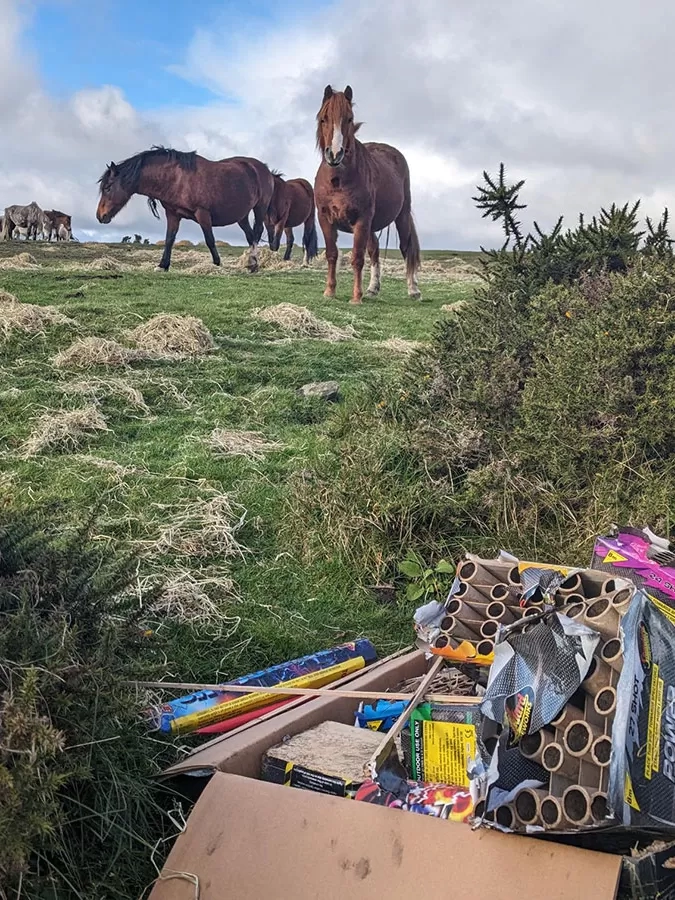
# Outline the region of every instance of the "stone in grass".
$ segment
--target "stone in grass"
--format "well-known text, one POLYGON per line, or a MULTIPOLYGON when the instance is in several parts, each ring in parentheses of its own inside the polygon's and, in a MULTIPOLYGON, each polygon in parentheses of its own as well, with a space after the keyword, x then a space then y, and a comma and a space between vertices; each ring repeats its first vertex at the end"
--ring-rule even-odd
POLYGON ((297 392, 302 396, 308 398, 318 398, 327 401, 338 401, 340 388, 338 381, 327 381, 325 382, 314 382, 303 385, 297 392))

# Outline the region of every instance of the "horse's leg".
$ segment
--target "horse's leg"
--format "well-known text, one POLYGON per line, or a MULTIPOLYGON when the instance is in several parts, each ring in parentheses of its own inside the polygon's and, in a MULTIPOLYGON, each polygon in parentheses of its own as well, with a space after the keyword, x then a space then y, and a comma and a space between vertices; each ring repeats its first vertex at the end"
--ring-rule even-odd
POLYGON ((180 219, 176 212, 165 208, 167 226, 164 250, 163 254, 157 269, 165 271, 169 269, 172 249, 179 226, 180 219))
POLYGON ((419 263, 419 242, 409 206, 404 208, 395 221, 399 239, 400 250, 406 262, 408 293, 410 298, 420 300, 421 296, 416 275, 416 270, 419 263))
POLYGON ((365 255, 366 248, 368 244, 371 232, 371 221, 366 222, 360 219, 353 227, 352 265, 354 278, 352 298, 350 302, 353 304, 361 304, 363 295, 362 286, 362 278, 365 255))
POLYGON ((195 219, 202 229, 208 249, 210 250, 214 265, 220 266, 221 262, 216 246, 215 240, 212 228, 212 219, 210 213, 204 209, 200 209, 195 212, 195 219))
POLYGON ((380 276, 381 272, 379 258, 379 242, 376 233, 372 232, 369 236, 367 247, 371 265, 370 280, 367 292, 367 297, 374 297, 378 295, 381 285, 380 276))
MULTIPOLYGON (((293 246, 294 246, 294 236, 293 229, 287 226, 284 231, 286 239, 286 248, 284 256, 284 260, 287 261, 291 259, 293 246)), ((306 251, 305 256, 306 258, 306 251)))
MULTIPOLYGON (((257 243, 254 231, 251 227, 247 213, 247 216, 239 220, 238 224, 245 234, 249 247, 249 258, 248 269, 252 274, 258 270, 259 264, 257 250, 257 243)), ((262 226, 258 238, 258 241, 262 232, 262 226)))
POLYGON ((335 298, 336 286, 337 282, 336 275, 338 256, 337 236, 338 232, 337 226, 326 220, 320 217, 320 226, 323 232, 326 249, 327 268, 326 287, 324 293, 324 297, 331 298, 335 298))

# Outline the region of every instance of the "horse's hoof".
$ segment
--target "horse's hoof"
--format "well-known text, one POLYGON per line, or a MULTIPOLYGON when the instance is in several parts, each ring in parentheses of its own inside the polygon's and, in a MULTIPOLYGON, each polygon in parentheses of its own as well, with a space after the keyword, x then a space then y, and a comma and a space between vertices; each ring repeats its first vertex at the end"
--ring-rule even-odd
POLYGON ((372 299, 377 297, 379 293, 379 291, 374 291, 368 290, 365 296, 372 299))
POLYGON ((420 291, 418 291, 409 294, 410 299, 418 301, 422 301, 422 296, 420 291))
POLYGON ((323 294, 324 298, 331 299, 335 299, 335 292, 333 291, 326 290, 323 294))
POLYGON ((169 270, 159 265, 155 267, 154 271, 157 272, 166 272, 169 270))
POLYGON ((259 268, 259 264, 252 264, 247 267, 250 274, 254 274, 258 272, 259 268))
POLYGON ((350 304, 355 305, 361 305, 362 303, 362 298, 352 298, 350 302, 350 304))

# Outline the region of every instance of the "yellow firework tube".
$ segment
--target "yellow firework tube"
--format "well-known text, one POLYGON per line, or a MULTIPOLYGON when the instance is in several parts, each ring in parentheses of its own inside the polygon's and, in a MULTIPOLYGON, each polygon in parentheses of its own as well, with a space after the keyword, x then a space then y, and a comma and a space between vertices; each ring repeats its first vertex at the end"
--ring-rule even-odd
MULTIPOLYGON (((171 721, 170 725, 172 734, 184 734, 225 720, 268 705, 278 700, 280 696, 273 693, 253 693, 242 696, 202 711, 185 715, 171 721)), ((321 687, 365 667, 365 659, 360 656, 345 661, 334 666, 279 683, 274 687, 291 687, 306 688, 321 687)), ((223 685, 223 690, 227 691, 227 685, 223 685)))

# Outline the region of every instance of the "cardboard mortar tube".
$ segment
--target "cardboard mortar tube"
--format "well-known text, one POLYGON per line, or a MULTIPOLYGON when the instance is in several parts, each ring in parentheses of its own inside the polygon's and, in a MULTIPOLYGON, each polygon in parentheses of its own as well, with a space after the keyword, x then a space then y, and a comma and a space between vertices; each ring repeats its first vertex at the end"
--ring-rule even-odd
POLYGON ((481 627, 481 637, 491 640, 495 637, 499 629, 499 623, 496 621, 491 619, 484 622, 481 627))
POLYGON ((541 803, 541 816, 543 824, 546 829, 555 829, 559 830, 568 827, 569 823, 564 814, 562 804, 559 798, 549 795, 541 803))
POLYGON ((554 734, 543 729, 522 737, 519 746, 521 755, 528 759, 534 760, 541 763, 543 752, 546 746, 555 740, 554 734))
POLYGON ((609 640, 617 636, 619 632, 620 615, 618 611, 613 607, 610 599, 606 597, 601 597, 592 602, 586 609, 585 615, 583 620, 585 624, 597 631, 604 637, 609 640))
POLYGON ((599 715, 608 716, 612 714, 616 708, 617 698, 616 688, 610 686, 604 688, 595 695, 594 700, 594 708, 599 715))
POLYGON ((591 806, 591 793, 586 789, 577 785, 572 785, 565 790, 563 794, 562 801, 563 810, 567 819, 577 826, 588 824, 592 821, 591 806))
POLYGON ((487 607, 487 618, 490 619, 501 622, 503 624, 510 624, 516 621, 516 617, 501 601, 494 601, 487 607))
POLYGON ((518 566, 514 566, 508 570, 507 578, 509 583, 514 586, 521 586, 521 578, 518 566))
POLYGON ((599 791, 592 794, 591 799, 591 814, 594 822, 602 822, 607 817, 609 810, 608 811, 607 793, 599 791))
POLYGON ((611 738, 605 735, 600 735, 594 739, 590 749, 590 757, 594 764, 602 768, 609 766, 612 746, 611 738))
POLYGON ((461 581, 454 595, 454 598, 463 600, 470 603, 475 603, 479 605, 483 604, 487 605, 491 600, 490 592, 491 588, 487 587, 480 588, 473 586, 466 582, 461 581))
POLYGON ((482 604, 474 603, 461 599, 455 597, 448 602, 446 607, 446 611, 448 615, 460 618, 462 620, 476 620, 481 621, 488 617, 487 612, 489 604, 487 603, 482 604))
POLYGON ((561 711, 556 718, 551 721, 551 725, 558 729, 562 729, 571 722, 585 719, 585 715, 584 711, 573 705, 568 703, 561 711))
POLYGON ((512 829, 516 823, 516 818, 513 804, 509 803, 498 806, 494 812, 496 822, 503 827, 512 829))
POLYGON ((524 825, 529 825, 538 824, 541 819, 541 803, 549 794, 547 790, 539 789, 525 788, 518 793, 513 802, 516 818, 524 825))
POLYGON ((463 581, 471 585, 478 585, 490 588, 496 584, 501 582, 501 578, 495 576, 479 563, 471 560, 464 560, 458 564, 456 572, 458 577, 463 581))
POLYGON ((507 605, 511 605, 516 602, 515 595, 512 590, 509 589, 509 585, 501 583, 493 586, 490 591, 490 599, 493 601, 499 601, 507 605))
POLYGON ((577 573, 566 578, 561 584, 558 589, 558 593, 564 596, 574 593, 578 593, 580 591, 582 583, 579 574, 577 573))
POLYGON ((579 775, 579 768, 580 764, 579 760, 566 754, 563 745, 557 742, 550 742, 544 749, 542 756, 542 763, 543 767, 553 774, 558 774, 575 781, 579 775))
POLYGON ((611 668, 603 661, 594 655, 588 673, 581 685, 582 690, 586 693, 594 697, 601 691, 609 686, 611 678, 611 668))
POLYGON ((623 656, 621 646, 621 641, 617 638, 613 638, 602 645, 600 651, 601 659, 617 673, 621 673, 623 662, 623 656))
POLYGON ((580 620, 583 618, 585 610, 585 603, 577 602, 562 607, 558 611, 569 618, 576 620, 580 620))
POLYGON ((485 639, 476 644, 476 651, 479 656, 488 656, 494 652, 494 642, 490 640, 485 639))
POLYGON ((602 573, 593 571, 583 571, 579 574, 582 587, 581 591, 587 599, 592 600, 602 595, 607 590, 606 586, 609 582, 614 583, 612 578, 602 578, 602 573))
POLYGON ((612 605, 622 616, 627 611, 633 597, 633 593, 630 588, 623 588, 613 592, 610 596, 612 605))
POLYGON ((453 616, 448 616, 452 621, 445 630, 448 634, 452 634, 454 637, 461 638, 466 640, 473 641, 480 638, 480 627, 481 623, 477 623, 476 629, 474 630, 473 624, 465 621, 461 621, 453 616))
POLYGON ((565 750, 570 756, 579 758, 586 755, 590 751, 594 740, 602 736, 602 732, 583 720, 577 720, 569 723, 565 729, 562 739, 562 743, 565 750))

